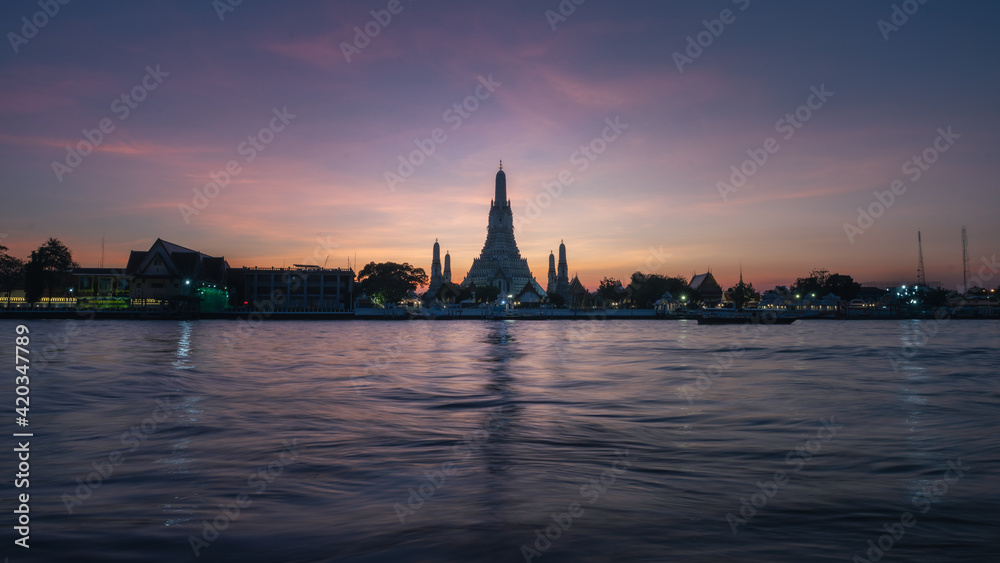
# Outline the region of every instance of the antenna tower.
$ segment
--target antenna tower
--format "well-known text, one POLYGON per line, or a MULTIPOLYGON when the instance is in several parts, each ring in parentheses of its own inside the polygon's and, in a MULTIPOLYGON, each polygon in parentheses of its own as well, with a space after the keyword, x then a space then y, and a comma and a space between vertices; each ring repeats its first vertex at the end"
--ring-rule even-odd
POLYGON ((922 247, 922 240, 920 231, 918 229, 918 246, 919 254, 918 277, 917 282, 918 286, 926 287, 927 284, 926 279, 926 274, 924 264, 923 254, 922 247))
POLYGON ((967 248, 968 244, 967 231, 965 225, 962 228, 962 245, 963 281, 963 291, 968 291, 969 269, 969 261, 967 248))

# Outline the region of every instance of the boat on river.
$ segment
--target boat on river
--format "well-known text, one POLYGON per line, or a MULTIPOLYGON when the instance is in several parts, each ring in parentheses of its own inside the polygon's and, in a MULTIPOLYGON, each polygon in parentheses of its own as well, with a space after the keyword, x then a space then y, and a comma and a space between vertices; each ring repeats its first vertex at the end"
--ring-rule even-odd
POLYGON ((790 324, 802 317, 790 314, 786 312, 767 309, 744 309, 740 310, 728 309, 707 309, 702 311, 697 320, 698 324, 714 325, 719 324, 790 324))

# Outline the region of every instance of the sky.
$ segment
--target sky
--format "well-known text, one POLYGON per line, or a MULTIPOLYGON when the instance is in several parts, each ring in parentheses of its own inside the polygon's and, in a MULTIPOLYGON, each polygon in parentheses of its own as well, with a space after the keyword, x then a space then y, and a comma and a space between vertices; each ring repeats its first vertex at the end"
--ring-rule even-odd
POLYGON ((736 0, 654 2, 545 0, 480 3, 413 0, 266 2, 262 0, 102 1, 8 0, 0 8, 0 200, 0 242, 22 259, 51 236, 64 241, 84 267, 103 266, 124 267, 130 250, 146 250, 158 238, 227 259, 232 267, 316 264, 338 267, 384 261, 408 262, 429 271, 434 240, 451 254, 454 280, 460 282, 483 246, 498 160, 503 159, 518 245, 538 281, 546 280, 548 254, 565 240, 570 271, 593 291, 604 276, 626 280, 633 271, 686 276, 711 270, 724 288, 734 284, 740 272, 759 289, 789 284, 818 268, 853 276, 857 281, 916 280, 918 261, 917 232, 922 233, 926 278, 953 287, 962 280, 961 228, 967 226, 971 273, 995 262, 1000 236, 998 85, 1000 3, 932 0, 823 2, 736 0))

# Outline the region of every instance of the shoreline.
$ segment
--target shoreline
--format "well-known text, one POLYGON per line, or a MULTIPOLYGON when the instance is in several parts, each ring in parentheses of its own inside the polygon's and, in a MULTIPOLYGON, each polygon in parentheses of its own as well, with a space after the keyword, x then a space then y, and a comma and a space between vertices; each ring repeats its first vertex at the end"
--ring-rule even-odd
MULTIPOLYGON (((424 320, 433 321, 506 320, 541 321, 552 320, 577 320, 698 321, 699 315, 669 316, 655 314, 653 310, 619 310, 597 312, 578 310, 564 310, 556 313, 534 314, 503 314, 499 315, 473 314, 442 315, 426 314, 411 314, 404 312, 387 312, 383 314, 357 314, 353 312, 261 311, 236 311, 193 313, 173 313, 146 311, 46 310, 16 310, 0 311, 0 320, 131 320, 143 321, 154 320, 177 321, 181 320, 286 321, 351 321, 355 320, 396 321, 424 320)), ((823 316, 797 316, 798 321, 834 320, 855 321, 888 320, 933 320, 935 315, 931 313, 924 315, 858 316, 835 317, 823 316)), ((999 316, 960 316, 948 315, 950 320, 999 320, 999 316)), ((473 312, 482 313, 479 309, 473 312)))

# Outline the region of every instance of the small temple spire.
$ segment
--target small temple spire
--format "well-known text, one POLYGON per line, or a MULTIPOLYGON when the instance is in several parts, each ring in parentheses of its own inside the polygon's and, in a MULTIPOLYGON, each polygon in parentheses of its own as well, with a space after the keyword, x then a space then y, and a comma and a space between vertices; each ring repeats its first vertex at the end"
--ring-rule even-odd
POLYGON ((442 280, 442 276, 440 254, 440 247, 437 237, 433 245, 430 281, 428 290, 433 295, 441 285, 442 280))

